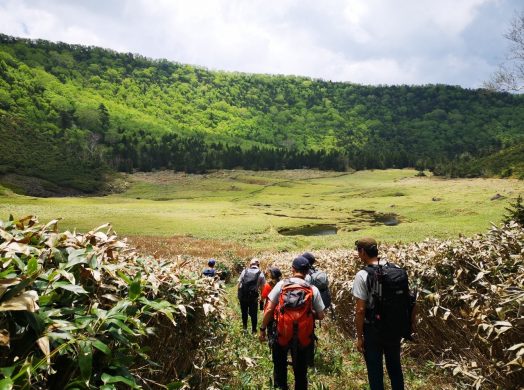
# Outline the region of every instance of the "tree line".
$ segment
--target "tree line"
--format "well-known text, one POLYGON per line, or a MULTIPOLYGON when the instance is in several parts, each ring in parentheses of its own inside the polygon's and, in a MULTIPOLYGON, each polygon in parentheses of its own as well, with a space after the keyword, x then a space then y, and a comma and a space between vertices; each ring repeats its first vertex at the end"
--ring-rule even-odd
MULTIPOLYGON (((252 169, 313 168, 342 170, 371 168, 414 167, 434 170, 444 174, 476 175, 499 174, 500 169, 489 163, 479 164, 472 170, 464 161, 479 160, 524 143, 524 96, 480 89, 472 90, 446 85, 407 86, 369 86, 299 77, 223 72, 94 47, 16 38, 0 34, 0 113, 22 129, 36 131, 41 139, 52 140, 58 152, 76 159, 78 165, 95 165, 101 169, 130 171, 166 168, 194 172, 210 169, 240 167, 252 169), (456 164, 461 164, 466 168, 456 171, 456 164)), ((0 159, 0 171, 13 171, 16 150, 9 149, 0 159)), ((44 167, 49 161, 40 161, 30 169, 55 182, 62 180, 44 167)), ((507 163, 518 167, 523 158, 513 157, 507 163)))

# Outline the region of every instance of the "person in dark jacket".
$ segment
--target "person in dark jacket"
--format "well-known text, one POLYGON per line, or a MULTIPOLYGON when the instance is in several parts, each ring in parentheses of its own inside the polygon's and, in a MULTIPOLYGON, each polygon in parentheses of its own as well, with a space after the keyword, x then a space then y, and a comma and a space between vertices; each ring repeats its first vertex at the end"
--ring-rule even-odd
POLYGON ((213 259, 209 259, 208 264, 208 268, 204 269, 205 270, 201 273, 205 276, 208 277, 215 277, 217 274, 217 270, 215 269, 216 261, 216 260, 212 258, 213 259))
POLYGON ((257 334, 258 308, 258 304, 260 293, 266 282, 265 279, 264 274, 260 269, 260 264, 258 258, 254 258, 249 262, 249 267, 243 270, 238 280, 238 297, 241 309, 243 330, 246 334, 247 332, 248 315, 251 320, 251 329, 253 334, 257 334))

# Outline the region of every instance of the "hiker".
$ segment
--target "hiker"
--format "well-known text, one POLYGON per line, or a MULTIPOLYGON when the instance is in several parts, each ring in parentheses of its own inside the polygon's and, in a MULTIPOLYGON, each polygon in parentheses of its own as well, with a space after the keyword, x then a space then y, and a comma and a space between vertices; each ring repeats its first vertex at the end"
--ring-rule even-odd
MULTIPOLYGON (((268 276, 269 280, 264 286, 261 296, 260 306, 260 310, 264 310, 264 314, 270 302, 268 296, 271 291, 280 280, 281 280, 282 274, 279 268, 275 267, 270 267, 267 271, 268 276)), ((274 340, 275 333, 274 320, 272 317, 267 326, 267 335, 269 347, 272 348, 272 344, 274 340)))
POLYGON ((407 275, 403 269, 393 264, 380 260, 378 254, 378 244, 374 238, 367 237, 355 241, 355 248, 358 252, 358 256, 364 263, 365 267, 356 274, 353 285, 353 294, 356 299, 355 318, 355 324, 357 335, 356 346, 359 352, 363 353, 368 373, 368 379, 371 390, 384 390, 383 367, 383 356, 385 356, 386 366, 392 390, 404 390, 404 382, 400 358, 401 344, 401 337, 409 338, 411 334, 405 334, 414 330, 415 313, 409 314, 409 292, 407 275))
POLYGON ((251 319, 251 323, 252 333, 256 333, 257 329, 258 300, 260 292, 265 284, 265 276, 259 268, 260 264, 258 259, 254 258, 249 262, 249 267, 243 270, 238 280, 238 297, 240 304, 242 316, 242 323, 244 332, 247 333, 248 314, 251 319))
POLYGON ((203 276, 210 277, 215 277, 217 274, 217 270, 215 269, 216 261, 215 259, 211 258, 208 262, 208 268, 204 269, 203 273, 202 271, 203 276))
POLYGON ((267 269, 267 274, 269 278, 269 281, 267 281, 262 290, 261 297, 261 310, 264 310, 267 306, 269 302, 268 297, 269 294, 276 284, 281 280, 282 274, 279 268, 275 267, 271 267, 267 269))
POLYGON ((331 296, 329 288, 329 283, 327 275, 324 271, 317 270, 314 265, 316 263, 316 259, 314 255, 310 252, 306 252, 301 255, 309 261, 310 267, 305 279, 307 282, 315 286, 319 289, 320 294, 326 310, 331 306, 331 296))
POLYGON ((268 295, 269 300, 260 329, 259 338, 261 342, 266 341, 266 330, 269 323, 274 318, 276 322, 276 331, 272 349, 272 356, 274 368, 274 388, 288 389, 287 382, 287 356, 290 351, 295 379, 295 390, 307 389, 307 373, 308 363, 314 347, 314 319, 324 319, 324 306, 318 288, 309 284, 304 280, 309 270, 309 261, 300 255, 292 261, 292 277, 278 282, 268 295))

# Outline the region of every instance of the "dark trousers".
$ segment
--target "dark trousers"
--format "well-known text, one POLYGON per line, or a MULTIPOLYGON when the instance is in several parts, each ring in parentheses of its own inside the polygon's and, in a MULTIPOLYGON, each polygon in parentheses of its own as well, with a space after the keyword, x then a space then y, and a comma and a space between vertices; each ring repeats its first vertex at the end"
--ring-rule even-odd
MULTIPOLYGON (((287 358, 290 347, 283 347, 278 344, 278 342, 274 342, 272 350, 272 356, 274 367, 274 388, 288 389, 287 380, 287 358)), ((310 346, 303 349, 299 348, 295 356, 292 356, 293 362, 293 368, 295 380, 295 390, 305 390, 308 388, 307 375, 308 362, 310 353, 310 346)))
POLYGON ((240 303, 242 318, 243 329, 247 329, 248 315, 251 319, 252 332, 257 332, 257 324, 258 306, 258 302, 255 298, 255 300, 239 300, 240 303))
POLYGON ((387 342, 383 341, 377 330, 371 326, 364 325, 364 355, 368 373, 369 386, 371 390, 384 390, 383 367, 383 356, 385 357, 386 367, 391 383, 392 390, 404 390, 404 382, 400 357, 400 339, 387 342))

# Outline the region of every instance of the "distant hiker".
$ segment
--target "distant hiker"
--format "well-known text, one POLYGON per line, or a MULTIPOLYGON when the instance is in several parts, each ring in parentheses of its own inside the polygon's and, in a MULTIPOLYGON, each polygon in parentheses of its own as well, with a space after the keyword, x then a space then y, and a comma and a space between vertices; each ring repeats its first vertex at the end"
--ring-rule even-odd
MULTIPOLYGON (((264 286, 262 291, 260 304, 262 310, 264 310, 264 314, 266 312, 270 302, 268 298, 270 293, 277 283, 281 280, 282 274, 279 268, 275 267, 270 267, 267 272, 269 280, 264 286)), ((272 344, 274 340, 275 332, 275 327, 273 317, 267 325, 267 334, 270 348, 272 348, 272 344)))
POLYGON ((383 356, 385 356, 386 366, 392 390, 404 390, 404 382, 400 357, 401 337, 409 339, 415 324, 414 302, 409 293, 407 273, 403 269, 391 263, 381 261, 378 256, 378 246, 376 240, 368 237, 357 240, 354 245, 359 257, 365 264, 364 268, 357 273, 353 285, 353 294, 356 298, 355 324, 357 333, 357 340, 356 345, 359 352, 363 353, 367 367, 370 390, 384 390, 383 369, 383 356))
POLYGON ((281 270, 277 267, 270 267, 267 271, 268 280, 264 286, 262 290, 261 297, 261 302, 263 305, 261 310, 265 309, 269 303, 268 296, 271 291, 274 287, 280 280, 282 276, 281 270))
POLYGON ((217 274, 217 270, 215 269, 216 261, 215 259, 209 259, 208 264, 208 268, 204 269, 204 271, 202 272, 204 276, 209 277, 215 277, 217 274))
POLYGON ((290 351, 295 379, 295 390, 308 389, 307 374, 308 362, 314 347, 314 319, 324 319, 324 306, 318 288, 309 284, 304 280, 309 270, 309 261, 301 255, 292 261, 292 277, 278 282, 268 295, 269 302, 260 329, 260 334, 259 338, 261 342, 266 341, 266 329, 273 317, 276 322, 276 331, 272 349, 272 354, 274 369, 274 384, 275 388, 287 389, 287 356, 290 351))
POLYGON ((324 271, 317 270, 314 265, 316 263, 316 259, 314 255, 310 252, 306 252, 301 255, 308 260, 310 265, 310 268, 306 277, 305 280, 318 288, 323 302, 326 310, 331 306, 331 296, 329 288, 329 281, 327 275, 324 271))
POLYGON ((265 277, 259 267, 260 265, 258 259, 255 258, 250 261, 249 267, 243 270, 238 280, 238 298, 240 303, 242 318, 243 329, 246 333, 247 331, 248 314, 251 319, 251 323, 252 333, 256 333, 257 325, 258 303, 259 293, 265 284, 265 277))

